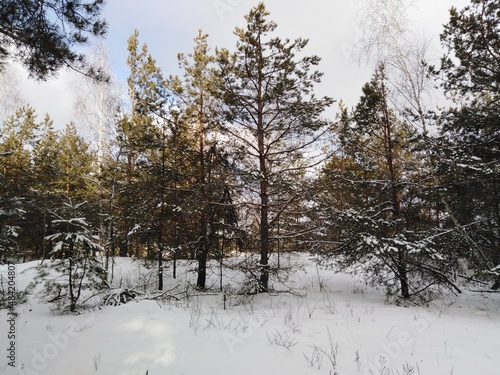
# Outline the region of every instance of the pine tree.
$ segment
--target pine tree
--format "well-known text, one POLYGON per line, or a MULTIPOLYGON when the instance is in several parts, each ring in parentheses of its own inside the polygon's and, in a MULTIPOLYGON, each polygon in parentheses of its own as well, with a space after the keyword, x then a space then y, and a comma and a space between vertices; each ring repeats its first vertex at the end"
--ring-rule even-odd
MULTIPOLYGON (((25 212, 22 199, 9 193, 4 193, 0 198, 0 262, 7 262, 7 260, 18 259, 23 255, 19 250, 18 243, 19 231, 20 229, 18 225, 20 219, 24 216, 25 212)), ((2 187, 5 188, 5 183, 2 175, 0 177, 0 182, 2 187)))
POLYGON ((38 266, 38 277, 44 284, 43 294, 48 302, 54 303, 57 309, 67 309, 71 312, 75 312, 81 303, 85 291, 99 288, 105 275, 104 270, 96 255, 103 250, 97 243, 93 233, 94 229, 82 215, 81 208, 86 203, 74 204, 70 199, 64 206, 59 218, 54 220, 52 224, 55 233, 48 236, 47 240, 54 244, 50 254, 51 260, 45 262, 38 266))
POLYGON ((120 121, 120 144, 127 162, 126 174, 121 197, 123 203, 127 246, 130 253, 130 242, 134 239, 136 256, 144 250, 149 258, 153 258, 153 246, 158 262, 158 289, 163 289, 163 259, 167 251, 176 251, 184 242, 184 236, 190 232, 182 223, 187 213, 185 211, 188 192, 186 185, 191 176, 188 172, 192 155, 188 155, 187 151, 192 149, 189 129, 182 119, 177 106, 171 99, 171 91, 153 57, 149 54, 146 43, 139 47, 138 31, 129 38, 129 56, 127 62, 131 71, 128 80, 131 108, 131 112, 120 121))
POLYGON ((58 158, 54 162, 58 164, 59 172, 58 190, 67 198, 79 199, 84 200, 90 189, 91 184, 88 180, 89 176, 95 174, 95 166, 94 162, 95 158, 88 144, 78 133, 74 123, 69 123, 59 137, 58 146, 59 150, 58 158))
MULTIPOLYGON (((379 190, 379 198, 371 202, 372 208, 379 207, 375 215, 380 217, 378 238, 394 239, 401 229, 402 213, 402 189, 403 163, 402 156, 403 142, 407 142, 408 137, 403 126, 399 124, 393 112, 389 108, 385 74, 383 64, 377 71, 372 81, 363 87, 363 95, 354 113, 354 126, 350 127, 352 137, 360 146, 359 151, 370 155, 372 165, 370 169, 375 170, 380 170, 372 181, 376 184, 382 184, 379 190)), ((395 254, 391 254, 391 250, 387 251, 382 250, 387 245, 382 245, 381 251, 387 255, 387 262, 399 279, 401 294, 405 299, 410 296, 408 277, 407 251, 401 247, 397 248, 395 254)))
POLYGON ((19 251, 24 247, 19 244, 23 240, 22 231, 22 220, 28 209, 26 200, 32 180, 32 155, 30 150, 36 143, 38 125, 36 121, 36 114, 33 108, 26 106, 19 109, 4 125, 0 134, 0 243, 3 259, 7 259, 7 255, 18 259, 26 256, 26 251, 19 251))
POLYGON ((499 109, 500 97, 500 46, 499 19, 500 3, 492 0, 471 0, 470 5, 460 11, 455 8, 450 9, 450 18, 441 35, 441 41, 447 52, 443 58, 439 70, 433 69, 437 77, 443 77, 442 85, 445 91, 454 102, 454 106, 442 112, 440 118, 440 136, 437 140, 434 150, 437 156, 436 168, 443 180, 443 188, 439 191, 448 203, 446 209, 450 217, 449 225, 457 231, 466 249, 460 255, 468 259, 476 271, 496 280, 495 287, 500 287, 498 268, 500 261, 500 238, 498 229, 500 225, 499 164, 500 134, 498 126, 500 119, 499 109))
MULTIPOLYGON (((130 105, 130 111, 121 113, 117 115, 118 119, 116 125, 118 154, 117 157, 117 170, 122 172, 117 177, 118 181, 117 192, 117 205, 119 208, 118 216, 120 219, 117 223, 117 237, 118 245, 120 249, 119 254, 122 256, 133 255, 134 249, 138 246, 134 246, 132 238, 129 234, 136 228, 138 217, 138 213, 136 208, 142 204, 141 199, 141 186, 139 186, 139 171, 136 164, 141 151, 139 142, 142 132, 135 105, 136 99, 136 85, 139 79, 139 70, 142 63, 144 53, 139 51, 139 32, 135 30, 128 40, 128 53, 127 62, 130 72, 127 82, 130 105)), ((143 46, 143 52, 147 53, 147 46, 143 46)))
POLYGON ((61 151, 59 144, 60 132, 53 129, 53 122, 47 114, 40 126, 40 134, 32 151, 33 157, 32 163, 33 177, 30 189, 30 212, 28 220, 28 225, 32 231, 30 237, 34 242, 32 245, 34 249, 32 256, 36 259, 46 259, 50 251, 50 244, 44 239, 51 233, 51 223, 53 218, 53 213, 60 204, 61 196, 60 182, 62 175, 58 162, 61 151))
POLYGON ((293 163, 302 158, 302 151, 316 139, 315 133, 326 124, 320 117, 323 110, 333 102, 329 97, 316 98, 313 93, 313 85, 319 82, 322 74, 311 70, 321 60, 316 56, 297 58, 294 53, 301 53, 308 41, 300 38, 292 42, 271 36, 277 26, 275 22, 266 19, 269 15, 263 3, 259 3, 245 18, 247 22, 246 29, 236 28, 235 33, 237 37, 236 52, 232 53, 225 49, 218 50, 219 75, 221 82, 222 98, 225 104, 227 124, 224 132, 237 144, 242 156, 240 163, 240 177, 247 190, 247 194, 256 196, 257 200, 248 204, 258 207, 258 230, 261 274, 259 281, 259 291, 267 291, 269 286, 269 257, 271 250, 271 233, 280 215, 285 215, 287 204, 279 203, 276 197, 283 192, 274 191, 273 184, 278 179, 294 179, 295 172, 302 171, 307 164, 293 163))
POLYGON ((100 76, 98 71, 86 65, 84 55, 76 51, 76 48, 87 43, 89 36, 101 36, 105 34, 107 26, 105 21, 99 18, 104 4, 103 0, 82 1, 56 0, 3 0, 0 9, 0 63, 4 62, 9 56, 16 58, 25 66, 33 77, 37 79, 44 79, 54 74, 62 67, 69 67, 95 77, 100 76))
POLYGON ((34 146, 36 138, 36 133, 38 126, 36 119, 37 115, 34 109, 28 106, 24 106, 17 110, 15 114, 6 122, 1 131, 0 153, 5 156, 0 160, 2 173, 9 182, 9 188, 13 191, 19 191, 25 189, 30 176, 31 162, 31 156, 30 147, 34 146))
POLYGON ((442 58, 440 72, 447 78, 443 81, 444 89, 458 100, 463 99, 470 99, 470 102, 484 108, 491 102, 497 103, 499 99, 499 80, 500 63, 498 58, 500 47, 499 25, 500 21, 498 14, 500 6, 496 0, 471 0, 469 5, 459 12, 455 7, 451 7, 449 23, 444 26, 444 30, 441 36, 441 42, 447 51, 446 55, 442 58))
POLYGON ((187 151, 193 155, 191 162, 192 168, 191 174, 195 180, 191 188, 195 191, 192 204, 194 214, 198 215, 197 255, 198 265, 197 288, 205 289, 207 273, 207 260, 212 247, 215 228, 213 223, 214 203, 218 201, 217 195, 222 195, 224 183, 223 151, 218 144, 218 132, 220 128, 220 122, 217 110, 220 105, 215 95, 216 87, 214 65, 216 57, 209 55, 208 36, 200 30, 195 40, 195 45, 193 53, 187 55, 179 54, 178 58, 180 67, 184 72, 183 80, 177 77, 172 77, 170 81, 170 87, 177 99, 176 101, 180 112, 181 121, 185 122, 188 132, 193 133, 192 147, 187 151))
POLYGON ((424 194, 426 182, 429 178, 423 169, 426 155, 413 147, 412 126, 400 120, 388 103, 388 94, 383 65, 375 73, 373 80, 363 87, 363 95, 350 116, 344 109, 337 127, 341 153, 333 157, 326 166, 319 182, 320 194, 316 199, 321 216, 315 220, 323 219, 324 234, 318 247, 331 256, 338 255, 337 262, 346 268, 363 263, 372 280, 387 285, 390 293, 395 289, 399 290, 402 297, 406 299, 443 285, 459 293, 447 272, 458 267, 457 258, 451 249, 456 242, 447 230, 440 230, 435 220, 429 220, 427 204, 430 198, 424 194))

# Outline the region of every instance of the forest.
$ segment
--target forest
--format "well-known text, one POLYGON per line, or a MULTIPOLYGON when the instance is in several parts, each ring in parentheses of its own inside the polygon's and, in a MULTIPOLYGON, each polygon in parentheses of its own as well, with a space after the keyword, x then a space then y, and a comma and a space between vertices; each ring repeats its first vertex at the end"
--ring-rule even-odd
MULTIPOLYGON (((210 290, 207 279, 215 262, 221 264, 235 255, 246 257, 237 267, 246 277, 245 292, 259 294, 273 291, 273 282, 285 272, 279 258, 286 253, 316 254, 322 265, 363 275, 369 284, 383 287, 396 300, 429 301, 443 291, 459 294, 468 282, 495 293, 500 287, 500 7, 497 0, 473 0, 463 9, 452 8, 439 38, 445 54, 436 66, 426 62, 425 44, 398 37, 398 20, 390 17, 367 19, 372 31, 359 53, 378 57, 371 80, 364 85, 358 104, 349 109, 339 98, 319 97, 314 92, 323 75, 316 69, 322 57, 307 54, 308 39, 282 39, 263 2, 252 8, 234 31, 237 41, 233 47, 210 47, 208 35, 199 30, 191 52, 177 55, 182 75, 163 73, 137 30, 128 38, 126 95, 117 95, 106 64, 92 64, 68 47, 86 42, 86 34, 104 35, 106 26, 98 17, 103 1, 89 2, 82 12, 67 8, 60 19, 72 27, 71 35, 60 39, 39 38, 40 43, 31 45, 34 39, 18 31, 24 25, 0 26, 0 57, 19 59, 36 79, 44 79, 65 65, 81 72, 88 91, 80 104, 80 116, 93 124, 95 135, 91 141, 74 122, 58 129, 48 114, 42 117, 29 105, 20 106, 7 119, 2 113, 0 135, 0 257, 1 263, 40 260, 39 279, 55 270, 65 276, 65 282, 48 284, 51 301, 58 301, 71 311, 79 309, 84 278, 96 290, 109 290, 114 257, 128 257, 149 262, 156 270, 156 290, 163 291, 165 279, 176 278, 176 262, 189 260, 193 266, 193 286, 200 291, 210 290), (444 104, 431 106, 425 98, 432 89, 444 104), (42 53, 40 48, 54 49, 62 45, 63 52, 42 53), (336 110, 333 119, 324 116, 328 107, 336 110)), ((20 11, 17 17, 21 22, 26 14, 20 11)), ((64 2, 74 7, 82 1, 64 2)))

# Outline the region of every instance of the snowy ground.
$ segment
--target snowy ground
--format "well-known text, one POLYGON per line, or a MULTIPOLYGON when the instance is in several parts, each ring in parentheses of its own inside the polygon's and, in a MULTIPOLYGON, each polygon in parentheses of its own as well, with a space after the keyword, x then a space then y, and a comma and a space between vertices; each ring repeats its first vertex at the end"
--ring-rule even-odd
MULTIPOLYGON (((120 306, 108 306, 78 315, 56 315, 50 312, 48 304, 39 303, 35 297, 18 309, 15 350, 16 369, 8 366, 9 342, 7 335, 8 319, 7 310, 0 310, 0 374, 14 374, 85 375, 90 374, 129 375, 207 375, 328 374, 349 375, 353 374, 500 375, 500 295, 467 291, 458 297, 445 297, 426 307, 401 307, 385 303, 384 293, 371 288, 350 276, 319 268, 306 256, 298 255, 287 258, 295 264, 302 264, 286 283, 297 293, 263 294, 252 296, 225 295, 215 291, 218 281, 215 272, 210 278, 215 292, 204 294, 191 292, 188 299, 167 302, 147 301, 130 302, 120 306)), ((129 259, 116 259, 114 283, 124 285, 146 279, 151 271, 140 266, 140 262, 129 259)), ((180 265, 177 281, 171 278, 168 270, 165 276, 167 289, 195 281, 195 274, 185 265, 180 265)), ((17 288, 24 288, 34 277, 33 263, 17 265, 17 288)), ((0 266, 1 277, 6 278, 7 266, 0 266)))

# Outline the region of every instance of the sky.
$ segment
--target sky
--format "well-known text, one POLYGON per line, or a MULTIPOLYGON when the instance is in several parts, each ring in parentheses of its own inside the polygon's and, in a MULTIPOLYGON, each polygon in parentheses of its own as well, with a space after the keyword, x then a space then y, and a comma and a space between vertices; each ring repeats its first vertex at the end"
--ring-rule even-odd
MULTIPOLYGON (((177 59, 178 52, 190 53, 194 46, 193 40, 200 28, 209 35, 209 42, 213 50, 217 47, 224 47, 234 51, 236 39, 233 33, 235 27, 245 27, 244 17, 258 1, 252 0, 107 0, 103 15, 110 25, 104 44, 114 73, 123 86, 128 73, 126 64, 127 50, 127 38, 138 28, 140 44, 147 43, 150 52, 166 76, 179 73, 177 59)), ((266 7, 271 14, 269 18, 278 24, 276 35, 288 39, 307 38, 309 43, 305 50, 306 54, 319 56, 322 60, 318 69, 324 73, 322 82, 315 91, 318 96, 328 95, 338 101, 342 99, 349 107, 354 106, 359 98, 363 84, 370 80, 375 66, 355 63, 351 57, 351 51, 361 37, 359 10, 365 0, 287 0, 266 0, 266 7)), ((17 69, 20 90, 25 100, 36 109, 39 116, 49 112, 57 127, 62 127, 74 118, 72 88, 77 80, 73 73, 62 71, 56 77, 41 83, 29 80, 25 71, 17 69)), ((437 59, 442 53, 439 49, 439 35, 448 19, 450 6, 461 9, 468 4, 469 0, 416 0, 410 15, 412 26, 417 33, 432 41, 430 58, 437 59)), ((336 104, 332 110, 325 116, 334 116, 336 104)))

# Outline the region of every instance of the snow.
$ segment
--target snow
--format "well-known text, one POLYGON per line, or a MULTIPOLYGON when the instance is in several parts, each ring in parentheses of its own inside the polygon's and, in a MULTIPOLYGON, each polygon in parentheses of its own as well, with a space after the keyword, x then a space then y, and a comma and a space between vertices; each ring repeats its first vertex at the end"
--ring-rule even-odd
MULTIPOLYGON (((116 306, 105 306, 73 315, 55 315, 33 294, 27 304, 18 307, 16 355, 16 369, 8 367, 6 355, 8 347, 5 327, 8 319, 7 310, 0 310, 0 374, 36 374, 65 375, 110 374, 114 375, 199 374, 241 375, 302 374, 409 374, 498 375, 500 371, 500 294, 468 291, 459 296, 445 296, 424 307, 405 307, 387 303, 384 292, 366 285, 360 278, 319 267, 305 254, 282 255, 280 264, 292 263, 294 270, 286 284, 295 293, 277 293, 248 296, 213 291, 202 294, 185 286, 195 281, 194 265, 184 261, 178 263, 178 279, 173 280, 165 269, 165 290, 172 289, 179 285, 180 290, 188 293, 189 297, 165 301, 139 300, 116 306)), ((115 263, 114 284, 124 288, 150 278, 153 271, 137 260, 118 258, 115 263)), ((17 265, 17 289, 23 289, 31 282, 35 274, 32 263, 17 265)), ((244 278, 235 274, 225 279, 226 290, 234 290, 244 278)), ((218 285, 217 265, 213 264, 213 274, 208 285, 218 285)), ((7 266, 0 266, 0 273, 5 281, 7 266)), ((285 286, 273 280, 275 288, 284 290, 285 286)))

